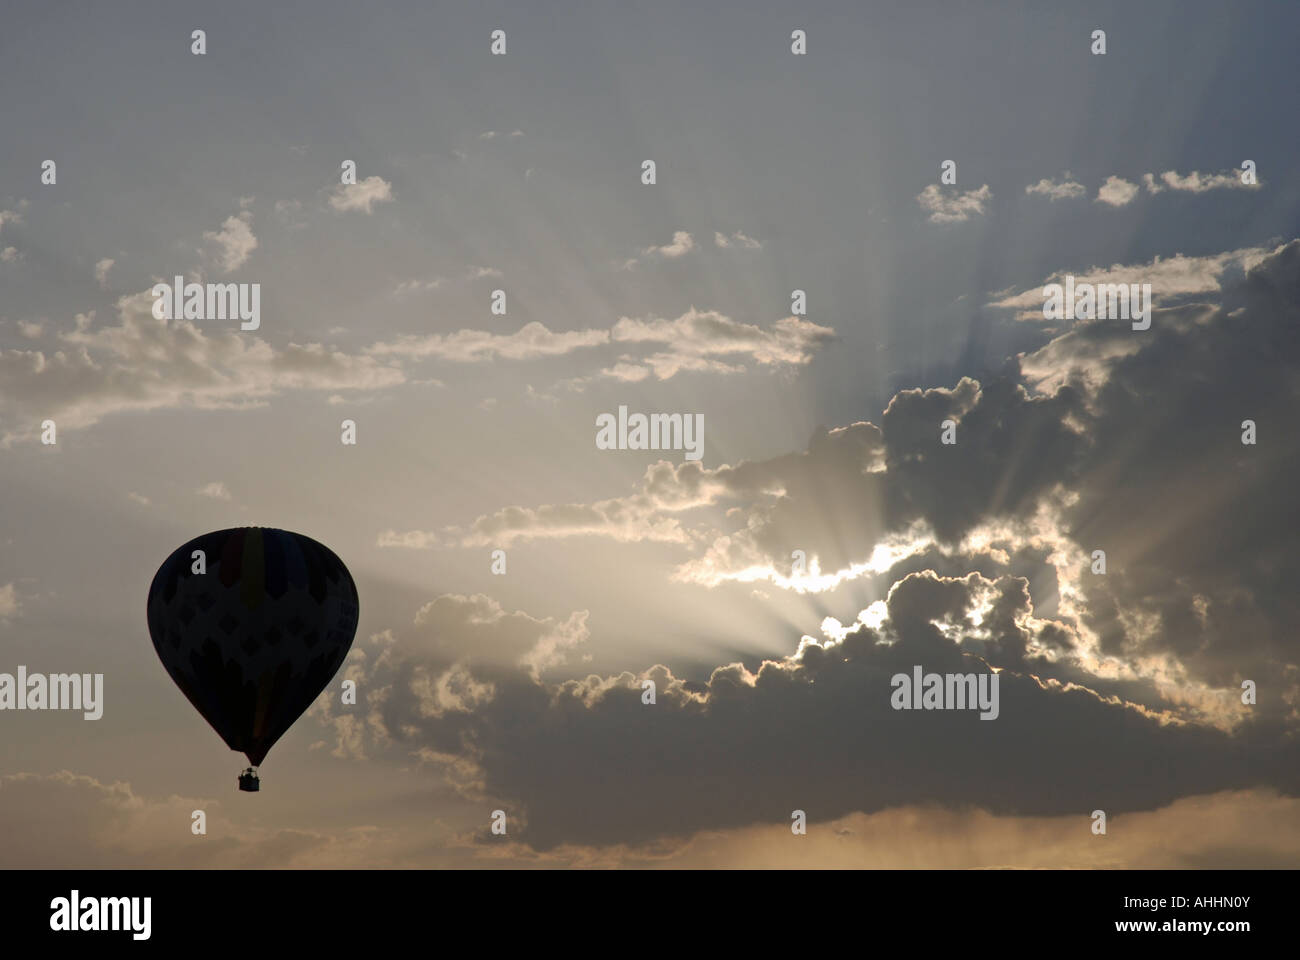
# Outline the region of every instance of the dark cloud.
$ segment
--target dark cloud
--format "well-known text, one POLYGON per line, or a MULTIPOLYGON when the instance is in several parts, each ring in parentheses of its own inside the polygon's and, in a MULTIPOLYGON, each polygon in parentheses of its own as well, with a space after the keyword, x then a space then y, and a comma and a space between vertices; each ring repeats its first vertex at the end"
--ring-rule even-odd
MULTIPOLYGON (((1188 308, 1157 314, 1147 337, 1141 350, 1113 361, 1106 382, 1097 390, 1089 425, 1090 447, 1076 483, 1080 498, 1068 512, 1069 535, 1082 546, 1107 550, 1109 575, 1085 580, 1088 622, 1112 652, 1160 651, 1172 655, 1194 676, 1230 686, 1247 677, 1275 684, 1265 709, 1279 709, 1277 682, 1290 670, 1286 683, 1293 689, 1300 606, 1300 556, 1294 544, 1300 513, 1296 495, 1300 474, 1300 440, 1293 423, 1300 406, 1300 241, 1293 241, 1249 271, 1242 283, 1225 292, 1225 303, 1213 309, 1188 308), (1257 423, 1258 444, 1243 446, 1241 423, 1248 419, 1257 423)), ((1091 337, 1119 336, 1096 330, 1091 337)))
POLYGON ((1070 475, 1087 442, 1078 430, 1066 424, 1081 412, 1081 396, 1072 386, 1065 386, 1049 397, 1031 397, 1018 381, 1018 370, 1014 368, 983 386, 964 377, 955 389, 907 390, 895 395, 881 419, 886 443, 890 513, 895 527, 913 518, 923 518, 943 541, 958 541, 978 523, 990 517, 1029 513, 1041 496, 1070 475), (950 418, 956 422, 956 444, 940 444, 940 423, 950 418))
POLYGON ((823 819, 911 804, 977 807, 1000 814, 1058 815, 1149 810, 1189 795, 1262 786, 1293 794, 1300 788, 1300 746, 1292 736, 1296 681, 1295 434, 1287 429, 1299 392, 1300 241, 1265 259, 1215 305, 1186 305, 1157 313, 1150 331, 1082 324, 1049 345, 1052 358, 1083 357, 1051 391, 1035 393, 1022 373, 1043 358, 1024 357, 984 384, 966 378, 950 389, 906 390, 893 397, 879 428, 867 422, 818 433, 805 453, 712 470, 693 464, 652 467, 636 500, 648 518, 657 510, 740 501, 744 528, 714 543, 709 561, 723 566, 759 555, 786 566, 792 546, 819 554, 823 571, 865 560, 882 537, 921 521, 936 539, 873 578, 888 592, 886 615, 856 624, 837 642, 804 641, 797 654, 750 671, 738 664, 718 667, 706 684, 681 682, 667 668, 557 683, 542 680, 527 652, 546 648, 553 667, 585 636, 585 621, 544 621, 483 607, 486 598, 442 597, 422 613, 423 640, 387 636, 379 657, 358 664, 376 740, 449 766, 465 788, 510 808, 530 846, 637 844, 713 829, 786 821, 796 807, 823 819), (974 711, 894 711, 889 677, 918 665, 938 673, 1000 670, 1000 717, 983 722, 974 711), (1261 681, 1259 707, 1242 708, 1237 689, 1243 676, 1261 681), (1240 420, 1260 424, 1259 446, 1240 445, 1240 420), (958 421, 957 446, 939 444, 940 422, 958 421), (1088 571, 1088 554, 1107 551, 1106 576, 1088 571), (658 703, 642 704, 641 680, 658 683, 658 703), (488 656, 503 628, 510 656, 488 656), (429 643, 430 610, 445 638, 429 643))
POLYGON ((889 595, 889 619, 876 631, 861 625, 838 644, 804 644, 799 654, 750 672, 738 665, 719 667, 702 692, 689 689, 661 665, 645 673, 658 685, 657 704, 643 705, 640 674, 542 684, 517 668, 472 667, 472 683, 493 690, 464 709, 434 711, 413 673, 454 677, 456 668, 449 658, 412 652, 366 673, 361 688, 380 690, 378 727, 400 749, 471 761, 476 768, 475 788, 522 820, 520 839, 541 850, 564 844, 634 844, 711 829, 787 820, 796 807, 823 819, 914 803, 973 806, 1004 814, 1041 815, 1151 809, 1185 795, 1270 783, 1292 793, 1300 784, 1300 751, 1275 735, 1233 736, 1211 727, 1178 723, 1083 688, 1033 678, 1036 659, 1026 659, 1028 596, 1022 579, 947 579, 922 573, 904 578, 889 595), (964 711, 895 711, 890 707, 890 676, 921 664, 927 672, 982 672, 1005 657, 1024 666, 1000 674, 1000 716, 988 721, 964 711), (941 625, 977 633, 970 616, 982 591, 994 597, 980 658, 944 635, 941 625))

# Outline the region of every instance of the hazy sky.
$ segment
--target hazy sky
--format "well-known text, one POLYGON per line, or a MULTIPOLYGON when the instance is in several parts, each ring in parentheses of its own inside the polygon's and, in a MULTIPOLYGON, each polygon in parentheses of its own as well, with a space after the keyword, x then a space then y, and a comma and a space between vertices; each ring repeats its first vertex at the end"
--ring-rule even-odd
POLYGON ((104 673, 105 715, 0 711, 0 861, 8 865, 444 865, 540 863, 893 866, 1294 866, 1300 863, 1300 567, 1295 548, 1300 382, 1300 224, 1294 4, 432 3, 9 4, 0 22, 0 671, 104 673), (196 534, 241 524, 283 527, 323 541, 349 565, 362 603, 350 664, 262 765, 262 793, 236 794, 233 755, 171 683, 150 644, 143 607, 155 569, 196 534), (938 672, 1000 669, 1000 717, 891 710, 890 677, 917 664, 938 672), (153 319, 151 286, 174 277, 261 285, 261 324, 153 319), (1045 321, 1041 287, 1064 277, 1152 285, 1149 330, 1118 320, 1045 321), (704 415, 703 453, 597 449, 597 415, 631 411, 704 415), (344 673, 358 682, 358 706, 338 702, 344 673), (510 814, 506 839, 486 832, 496 808, 510 814), (208 811, 208 836, 190 835, 190 811, 208 811), (1113 818, 1106 838, 1090 832, 1094 809, 1113 818), (809 835, 790 834, 793 809, 807 811, 809 835), (791 575, 795 550, 822 576, 791 575), (343 419, 357 422, 357 445, 339 443, 343 419), (939 443, 942 420, 957 422, 955 446, 939 443), (57 444, 39 442, 44 419, 57 421, 57 444))

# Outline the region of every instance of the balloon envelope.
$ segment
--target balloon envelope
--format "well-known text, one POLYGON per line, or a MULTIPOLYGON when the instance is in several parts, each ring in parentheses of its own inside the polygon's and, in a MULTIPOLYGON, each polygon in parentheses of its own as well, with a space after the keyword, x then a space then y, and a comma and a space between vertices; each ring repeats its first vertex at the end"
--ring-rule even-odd
POLYGON ((359 605, 355 583, 343 563, 331 550, 306 536, 270 528, 246 527, 219 531, 197 537, 172 553, 157 571, 150 588, 147 605, 148 627, 157 653, 175 684, 232 749, 245 753, 252 764, 259 765, 273 745, 329 683, 350 650, 358 621, 359 605), (194 550, 203 550, 207 572, 194 574, 194 550))

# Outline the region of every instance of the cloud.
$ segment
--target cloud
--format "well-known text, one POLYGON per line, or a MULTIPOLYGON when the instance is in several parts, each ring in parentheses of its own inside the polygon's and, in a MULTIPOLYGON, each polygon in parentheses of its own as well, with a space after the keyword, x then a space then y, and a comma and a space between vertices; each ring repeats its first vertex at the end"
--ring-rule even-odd
POLYGON ((15 583, 11 582, 0 587, 0 621, 16 616, 19 610, 19 600, 15 583))
POLYGON ((714 237, 715 245, 721 248, 728 248, 733 245, 747 249, 761 249, 762 243, 737 230, 731 237, 719 232, 715 232, 714 237))
MULTIPOLYGON (((204 232, 204 238, 219 248, 216 258, 222 272, 229 274, 247 262, 258 242, 251 229, 252 213, 246 210, 240 213, 227 218, 219 232, 204 232)), ((99 266, 96 270, 98 276, 99 266)))
POLYGON ((422 280, 414 279, 400 282, 394 289, 393 296, 400 299, 410 295, 426 292, 439 288, 445 280, 441 277, 434 277, 428 280, 422 280))
POLYGON ((469 268, 467 276, 471 280, 486 278, 501 278, 505 275, 499 268, 478 266, 469 268))
POLYGON ((338 212, 358 211, 367 214, 372 213, 374 205, 392 201, 392 184, 375 174, 354 184, 340 184, 335 187, 329 199, 330 206, 338 212))
POLYGON ((218 481, 209 483, 202 487, 198 488, 195 492, 200 495, 214 499, 224 501, 230 501, 232 498, 224 483, 218 481))
POLYGON ((600 376, 621 382, 628 383, 641 382, 652 376, 653 372, 650 367, 636 362, 632 357, 624 357, 614 364, 601 370, 600 376))
MULTIPOLYGON (((653 245, 643 249, 641 256, 668 259, 679 259, 695 248, 695 242, 690 232, 679 230, 674 232, 671 242, 663 245, 653 245)), ((632 269, 641 261, 637 256, 624 260, 623 269, 632 269)))
POLYGON ((1115 207, 1121 207, 1127 205, 1140 191, 1137 185, 1112 174, 1099 189, 1096 201, 1115 207))
MULTIPOLYGON (((734 320, 716 311, 700 311, 693 307, 673 320, 658 318, 639 319, 623 317, 610 330, 610 339, 612 343, 662 345, 665 349, 652 353, 642 361, 662 381, 684 370, 712 370, 718 372, 736 372, 739 368, 709 359, 720 357, 747 358, 761 365, 801 365, 809 363, 814 350, 834 338, 834 330, 795 316, 783 318, 767 329, 734 320)), ((609 368, 611 377, 624 380, 641 379, 632 365, 609 368)))
POLYGON ((151 502, 149 498, 134 492, 128 492, 128 498, 142 506, 149 506, 151 502))
POLYGON ((655 476, 660 494, 684 480, 741 504, 729 525, 713 519, 692 529, 691 558, 678 567, 678 578, 705 585, 761 579, 790 590, 823 589, 847 576, 885 587, 921 563, 950 571, 1021 572, 1069 620, 1095 665, 1156 679, 1217 721, 1229 722, 1224 706, 1204 686, 1239 690, 1242 678, 1277 676, 1283 688, 1267 709, 1275 717, 1300 716, 1300 672, 1287 624, 1300 621, 1300 566, 1269 521, 1295 510, 1284 463, 1300 460, 1300 442, 1287 430, 1258 452, 1241 444, 1241 420, 1284 423, 1300 389, 1285 370, 1300 359, 1294 324, 1300 309, 1300 241, 1273 250, 1234 251, 1210 258, 1170 258, 1157 264, 1157 274, 1217 300, 1161 307, 1145 335, 1107 323, 1080 324, 982 382, 964 379, 952 388, 900 391, 888 405, 880 425, 862 424, 817 436, 806 454, 725 468, 700 476, 669 470, 655 476), (791 576, 790 551, 806 552, 827 578, 791 576), (1123 569, 1091 576, 1089 556, 1098 547, 1123 569), (955 447, 938 445, 938 424, 946 418, 958 423, 955 447), (1229 265, 1243 271, 1219 287, 1229 265), (731 488, 744 475, 752 492, 731 488))
POLYGON ((1046 196, 1052 201, 1079 197, 1086 193, 1086 188, 1080 183, 1073 180, 1068 170, 1060 183, 1048 178, 1041 179, 1035 184, 1026 186, 1025 190, 1026 194, 1037 194, 1046 196))
POLYGON ((956 191, 949 193, 942 191, 939 185, 930 184, 915 198, 921 207, 930 213, 929 220, 936 223, 963 222, 975 215, 985 214, 985 206, 993 196, 987 183, 978 189, 964 192, 956 191))
POLYGON ((912 805, 827 819, 810 811, 809 833, 792 844, 788 823, 700 831, 677 843, 560 845, 543 853, 516 842, 486 844, 474 833, 457 834, 427 818, 384 828, 363 824, 333 832, 260 818, 256 824, 242 822, 215 797, 144 796, 125 782, 108 783, 64 770, 54 774, 16 773, 0 777, 0 818, 11 827, 11 839, 0 852, 0 866, 7 868, 329 868, 545 865, 560 866, 666 868, 871 868, 882 869, 1111 868, 1286 868, 1300 857, 1300 801, 1269 790, 1227 791, 1181 799, 1151 811, 1110 817, 1107 835, 1121 842, 1098 843, 1075 813, 1058 816, 999 816, 980 809, 949 810, 935 805, 912 805), (205 809, 209 833, 205 838, 161 825, 188 824, 194 809, 205 809))
MULTIPOLYGON (((676 463, 662 460, 647 468, 637 493, 590 504, 549 505, 535 508, 514 506, 477 518, 467 531, 449 530, 449 537, 459 538, 462 546, 480 546, 523 539, 599 536, 622 542, 662 542, 686 545, 694 542, 677 515, 731 501, 760 503, 767 497, 783 497, 802 472, 809 483, 824 485, 824 478, 814 476, 807 455, 786 456, 772 460, 708 468, 695 461, 676 463)), ((845 451, 835 454, 858 464, 858 470, 883 455, 878 429, 870 424, 856 424, 828 435, 857 447, 856 452, 845 451)), ((827 517, 838 528, 843 518, 827 517)))
POLYGON ((1156 175, 1149 173, 1143 174, 1143 180, 1148 191, 1153 194, 1162 192, 1167 189, 1195 193, 1202 193, 1216 189, 1254 189, 1259 185, 1242 183, 1240 171, 1232 171, 1203 175, 1196 171, 1184 176, 1170 170, 1159 174, 1160 182, 1156 181, 1156 175))
POLYGON ((400 533, 395 530, 390 529, 380 533, 376 545, 384 548, 393 547, 413 549, 427 549, 436 546, 439 541, 438 537, 434 532, 416 530, 400 533))
MULTIPOLYGON (((497 600, 482 594, 468 595, 444 594, 420 606, 399 639, 391 629, 371 636, 368 643, 349 655, 348 675, 377 680, 369 704, 383 714, 385 702, 411 706, 429 718, 465 714, 496 698, 495 684, 478 682, 473 673, 479 670, 517 673, 532 683, 540 683, 542 674, 563 663, 589 639, 588 610, 573 611, 564 617, 534 617, 522 611, 508 612, 497 600), (400 703, 408 695, 414 698, 415 704, 400 703)), ((379 746, 392 737, 382 716, 371 713, 365 718, 372 734, 377 733, 379 746)), ((340 715, 336 704, 322 700, 317 702, 322 719, 328 721, 340 715)))
MULTIPOLYGON (((21 261, 24 257, 16 247, 9 245, 0 248, 0 262, 8 263, 21 261)), ((23 224, 23 217, 19 212, 11 210, 0 210, 0 230, 3 230, 6 223, 23 224)))
POLYGON ((1107 267, 1092 266, 1079 270, 1061 270, 1046 277, 1042 283, 1007 295, 990 303, 990 307, 1021 310, 1020 319, 1042 321, 1043 287, 1048 284, 1064 282, 1067 273, 1074 275, 1076 283, 1099 285, 1130 283, 1151 283, 1153 303, 1163 304, 1219 292, 1225 279, 1242 275, 1282 248, 1258 246, 1202 256, 1175 255, 1171 257, 1156 256, 1147 264, 1113 264, 1107 267))
POLYGON ((33 321, 19 320, 17 324, 20 334, 27 339, 37 339, 42 336, 44 329, 44 323, 37 321, 33 321))
POLYGON ((281 222, 295 228, 302 226, 298 219, 302 206, 302 202, 298 200, 277 200, 274 205, 274 214, 281 222))
POLYGON ((671 259, 679 258, 694 249, 695 244, 690 232, 678 230, 674 233, 672 241, 668 244, 648 247, 642 252, 646 255, 656 255, 671 259))
POLYGON ((377 343, 366 349, 366 355, 380 357, 397 356, 409 359, 435 358, 462 363, 485 361, 496 358, 522 360, 563 355, 579 349, 609 343, 609 331, 595 329, 554 332, 538 321, 531 321, 512 334, 502 335, 479 330, 465 329, 449 335, 405 335, 393 341, 377 343))
POLYGON ((144 797, 125 782, 108 783, 64 770, 51 774, 24 772, 0 776, 0 819, 12 831, 0 852, 0 865, 8 869, 175 868, 339 867, 411 865, 412 836, 367 825, 336 831, 304 829, 296 824, 281 827, 242 823, 226 812, 221 801, 210 797, 144 797), (193 810, 206 812, 208 835, 196 837, 188 830, 193 810))
POLYGON ((1224 792, 1181 799, 1152 811, 1109 818, 1107 835, 1113 841, 1103 843, 1081 826, 1078 814, 1043 817, 996 816, 980 809, 947 810, 936 806, 906 806, 870 814, 855 813, 827 821, 812 819, 808 834, 791 844, 788 824, 703 832, 680 846, 611 851, 615 862, 646 867, 724 869, 800 868, 807 869, 1201 869, 1207 867, 1250 869, 1288 868, 1300 858, 1300 800, 1265 790, 1224 792))
POLYGON ((106 289, 109 272, 116 262, 111 258, 105 258, 100 260, 96 263, 94 273, 99 286, 106 289))
POLYGON ((624 543, 657 542, 675 545, 684 555, 673 575, 680 583, 712 588, 761 580, 791 593, 829 593, 852 579, 879 597, 908 575, 931 569, 946 577, 1024 578, 1035 606, 1059 624, 1042 630, 1041 646, 1066 651, 1085 682, 1153 684, 1161 699, 1144 704, 1227 729, 1244 721, 1239 696, 1242 679, 1277 677, 1278 694, 1254 709, 1258 724, 1300 724, 1300 677, 1291 625, 1300 621, 1300 563, 1276 519, 1294 513, 1293 475, 1283 465, 1300 461, 1300 441, 1284 426, 1300 398, 1292 370, 1300 356, 1300 240, 1273 250, 1231 251, 1212 258, 1168 258, 1167 275, 1215 297, 1158 308, 1150 332, 1104 323, 1080 324, 980 381, 962 377, 955 386, 897 392, 877 424, 862 422, 816 433, 805 452, 714 468, 662 461, 649 468, 635 493, 595 503, 503 508, 446 535, 466 546, 522 539, 598 536, 624 543), (1242 446, 1240 424, 1248 418, 1269 427, 1266 446, 1242 446), (1093 550, 1105 549, 1111 568, 1106 577, 1090 573, 1093 550), (939 425, 949 418, 957 424, 957 444, 941 445, 939 425), (790 555, 803 550, 809 571, 795 572, 790 555), (1230 264, 1242 271, 1219 286, 1230 264))
POLYGON ((296 390, 373 390, 405 382, 401 371, 368 356, 356 356, 315 343, 285 345, 282 349, 240 331, 216 327, 206 331, 189 320, 156 320, 152 315, 153 296, 146 290, 117 299, 118 324, 93 329, 93 314, 79 315, 75 331, 60 333, 57 351, 0 349, 0 441, 35 436, 36 425, 47 416, 57 420, 61 429, 86 427, 113 413, 187 407, 203 409, 248 408, 281 393, 296 390))
POLYGON ((662 508, 642 495, 628 498, 614 498, 589 504, 544 505, 534 508, 517 506, 507 507, 493 514, 478 517, 466 531, 452 528, 447 531, 448 537, 464 547, 489 546, 507 547, 520 540, 553 539, 581 536, 598 536, 624 542, 686 543, 689 539, 675 518, 661 516, 662 508))
MULTIPOLYGON (((592 329, 556 332, 535 320, 511 334, 496 334, 481 330, 463 329, 453 334, 405 335, 395 340, 373 344, 365 351, 368 356, 419 360, 433 358, 459 363, 480 362, 496 358, 522 360, 565 355, 579 350, 610 345, 649 349, 645 356, 625 356, 616 364, 602 368, 601 376, 626 382, 640 381, 652 375, 663 381, 683 371, 734 373, 746 368, 720 358, 747 359, 762 366, 808 364, 814 350, 834 337, 834 330, 797 317, 782 318, 768 328, 739 322, 715 311, 701 311, 692 308, 674 320, 621 318, 608 330, 592 329)), ((590 378, 578 378, 575 385, 590 378)))
POLYGON ((1078 830, 1086 830, 1086 811, 1100 807, 1113 817, 1163 807, 1183 796, 1273 786, 1290 794, 1300 789, 1297 746, 1262 728, 1237 737, 1211 727, 1172 720, 1168 704, 1146 684, 1122 692, 1146 697, 1153 706, 1052 676, 1061 671, 1046 654, 1058 644, 1059 623, 1035 620, 1023 578, 945 577, 926 572, 907 576, 891 588, 878 629, 859 624, 836 639, 803 638, 794 654, 750 668, 737 663, 717 667, 705 683, 685 681, 660 664, 636 673, 548 682, 539 667, 587 642, 582 612, 560 621, 506 613, 488 597, 443 596, 422 608, 413 625, 373 638, 353 666, 366 699, 366 725, 351 748, 421 757, 469 795, 516 810, 517 839, 539 851, 569 846, 646 845, 713 831, 788 821, 790 809, 815 810, 818 821, 918 804, 1038 817, 1075 816, 1078 830), (966 711, 919 713, 891 709, 891 677, 917 664, 934 673, 968 673, 1001 667, 999 717, 989 723, 966 711), (657 686, 654 706, 641 700, 645 679, 657 686))

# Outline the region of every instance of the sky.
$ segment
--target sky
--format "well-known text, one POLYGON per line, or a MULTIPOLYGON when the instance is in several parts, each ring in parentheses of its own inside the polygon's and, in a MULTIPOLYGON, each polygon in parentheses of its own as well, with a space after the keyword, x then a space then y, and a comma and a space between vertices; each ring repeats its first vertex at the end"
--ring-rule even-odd
POLYGON ((0 710, 0 863, 7 866, 1270 867, 1300 865, 1300 561, 1294 548, 1300 395, 1300 134, 1293 123, 1300 10, 1288 3, 377 3, 8 5, 0 39, 0 671, 103 673, 104 714, 0 710), (152 575, 174 549, 205 532, 250 524, 294 530, 330 546, 357 581, 361 620, 346 666, 262 764, 259 794, 235 792, 242 765, 172 684, 151 644, 143 611, 152 575), (180 275, 190 282, 259 284, 261 322, 155 318, 152 286, 180 275), (893 708, 893 676, 997 671, 999 715, 893 708), (1046 318, 1043 290, 1070 275, 1080 282, 1151 284, 1149 329, 1115 318, 1046 318), (620 409, 704 418, 700 459, 679 450, 601 449, 596 418, 620 409))

